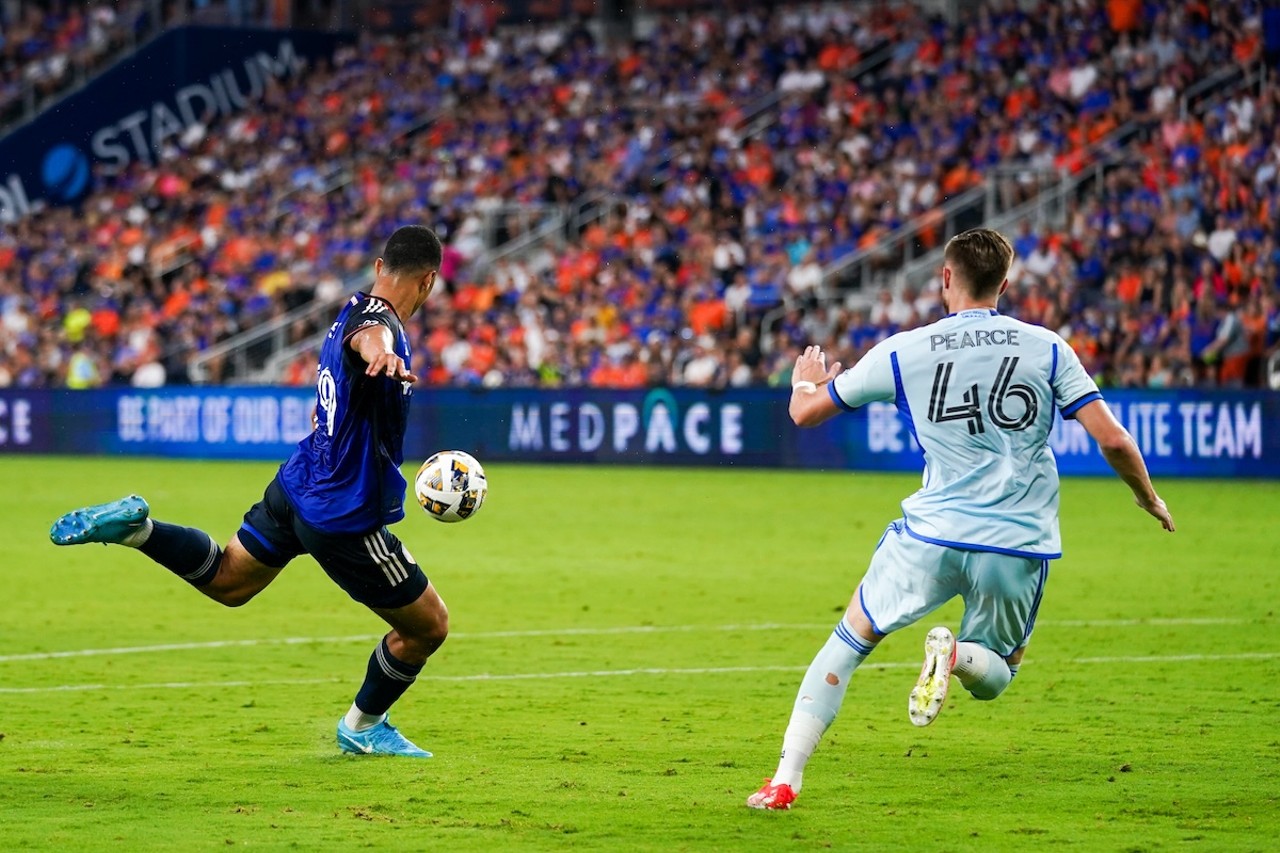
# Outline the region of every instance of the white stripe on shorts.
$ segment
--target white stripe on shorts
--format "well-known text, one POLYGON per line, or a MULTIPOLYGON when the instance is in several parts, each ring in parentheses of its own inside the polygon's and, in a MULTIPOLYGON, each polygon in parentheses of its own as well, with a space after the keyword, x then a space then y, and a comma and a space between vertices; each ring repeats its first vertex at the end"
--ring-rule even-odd
POLYGON ((383 572, 389 583, 394 587, 403 579, 398 577, 394 564, 386 558, 382 550, 378 548, 377 533, 367 536, 362 540, 370 556, 383 572))
POLYGON ((378 533, 373 534, 375 543, 379 549, 393 565, 393 573, 399 576, 399 581, 407 580, 409 573, 409 569, 404 564, 399 555, 389 547, 385 540, 384 541, 378 533))

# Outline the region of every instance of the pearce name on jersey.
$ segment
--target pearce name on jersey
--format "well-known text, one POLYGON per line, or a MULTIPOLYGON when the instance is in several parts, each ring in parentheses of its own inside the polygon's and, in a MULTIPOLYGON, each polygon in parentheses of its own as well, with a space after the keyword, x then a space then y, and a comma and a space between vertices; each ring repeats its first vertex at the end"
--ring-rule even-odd
POLYGON ((946 334, 934 334, 930 336, 930 351, 937 351, 940 347, 949 350, 992 345, 998 345, 1019 346, 1017 329, 997 329, 981 329, 959 333, 953 332, 946 334))

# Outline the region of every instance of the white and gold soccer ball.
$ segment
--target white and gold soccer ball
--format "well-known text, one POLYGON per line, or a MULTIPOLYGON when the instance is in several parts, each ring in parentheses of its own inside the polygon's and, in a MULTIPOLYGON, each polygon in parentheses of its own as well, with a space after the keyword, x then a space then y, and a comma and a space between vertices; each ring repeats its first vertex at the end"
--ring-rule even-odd
POLYGON ((417 499, 427 514, 439 521, 450 523, 466 520, 479 511, 487 494, 487 480, 481 464, 472 455, 456 450, 435 452, 419 469, 414 479, 414 488, 417 499))

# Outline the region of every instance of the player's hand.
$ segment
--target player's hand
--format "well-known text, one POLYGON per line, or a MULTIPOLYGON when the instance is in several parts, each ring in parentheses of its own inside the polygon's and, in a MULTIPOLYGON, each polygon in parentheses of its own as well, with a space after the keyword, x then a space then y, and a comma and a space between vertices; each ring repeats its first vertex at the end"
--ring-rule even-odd
POLYGON ((386 352, 375 355, 368 364, 365 375, 372 377, 382 375, 395 380, 407 381, 413 383, 417 381, 418 377, 410 372, 405 365, 404 361, 397 355, 391 352, 386 352))
POLYGON ((1141 498, 1134 498, 1137 505, 1161 522, 1163 528, 1171 533, 1175 531, 1174 521, 1164 501, 1157 496, 1153 496, 1152 500, 1145 500, 1141 498))
POLYGON ((825 355, 819 346, 808 346, 797 359, 792 374, 792 382, 793 386, 798 382, 811 382, 818 386, 831 381, 838 375, 841 369, 841 363, 835 362, 828 369, 825 363, 825 355))

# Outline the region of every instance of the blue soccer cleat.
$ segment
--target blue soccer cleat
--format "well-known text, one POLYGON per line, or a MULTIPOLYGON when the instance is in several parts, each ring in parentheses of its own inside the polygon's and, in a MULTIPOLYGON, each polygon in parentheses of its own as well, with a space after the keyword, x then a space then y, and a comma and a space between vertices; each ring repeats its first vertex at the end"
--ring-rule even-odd
POLYGON ((348 727, 343 719, 339 721, 337 729, 337 742, 343 752, 357 754, 373 754, 396 755, 418 758, 432 758, 432 753, 422 750, 404 737, 397 729, 385 720, 370 728, 357 732, 348 727))
POLYGON ((77 509, 58 518, 50 528, 50 540, 57 545, 72 545, 90 543, 119 544, 142 527, 149 515, 149 506, 144 499, 136 495, 131 495, 116 501, 77 509))

